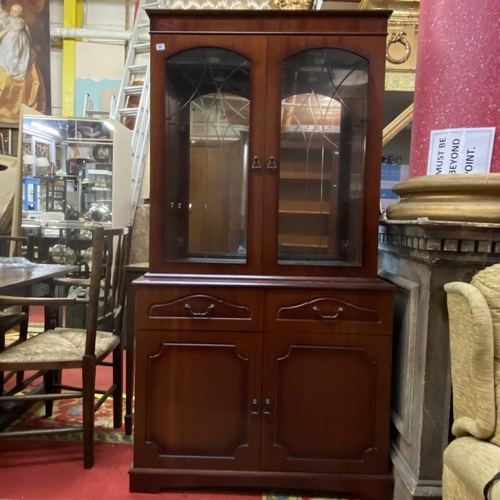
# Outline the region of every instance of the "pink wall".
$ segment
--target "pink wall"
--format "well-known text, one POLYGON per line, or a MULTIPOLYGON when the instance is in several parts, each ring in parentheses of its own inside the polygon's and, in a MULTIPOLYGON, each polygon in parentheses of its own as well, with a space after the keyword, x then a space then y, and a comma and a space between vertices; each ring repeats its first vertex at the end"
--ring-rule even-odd
POLYGON ((412 144, 410 156, 410 176, 425 175, 427 171, 430 131, 449 128, 476 127, 497 127, 491 168, 491 172, 500 172, 500 0, 421 0, 414 117, 412 132, 412 144))

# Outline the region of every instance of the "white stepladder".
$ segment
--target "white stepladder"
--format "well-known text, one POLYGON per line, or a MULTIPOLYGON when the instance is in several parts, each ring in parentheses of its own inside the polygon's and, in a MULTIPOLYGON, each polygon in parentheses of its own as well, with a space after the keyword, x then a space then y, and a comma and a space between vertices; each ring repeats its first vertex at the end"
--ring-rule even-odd
POLYGON ((132 139, 132 169, 131 173, 132 185, 132 193, 130 223, 133 224, 140 195, 144 171, 147 160, 149 147, 150 85, 150 56, 149 19, 145 10, 164 7, 163 1, 149 0, 140 0, 137 11, 124 70, 124 74, 115 104, 111 109, 110 118, 115 119, 133 130, 132 139))
MULTIPOLYGON (((109 110, 98 110, 94 109, 94 104, 90 97, 90 94, 86 93, 84 98, 83 113, 83 117, 96 118, 94 117, 105 118, 109 118, 111 111, 109 110)), ((112 109, 116 104, 115 96, 113 95, 111 98, 110 109, 112 109)))

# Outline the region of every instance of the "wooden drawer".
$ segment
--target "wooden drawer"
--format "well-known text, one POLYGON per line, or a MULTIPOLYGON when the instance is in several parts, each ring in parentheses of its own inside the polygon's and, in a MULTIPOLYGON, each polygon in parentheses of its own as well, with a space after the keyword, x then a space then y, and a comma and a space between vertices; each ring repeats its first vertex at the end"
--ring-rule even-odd
POLYGON ((266 292, 265 320, 266 330, 275 331, 311 332, 326 333, 350 333, 384 335, 392 335, 392 312, 393 306, 392 291, 377 290, 302 290, 275 290, 266 292))
POLYGON ((139 286, 137 287, 136 306, 136 329, 198 330, 255 331, 262 331, 263 325, 263 291, 252 289, 240 289, 219 287, 139 286))

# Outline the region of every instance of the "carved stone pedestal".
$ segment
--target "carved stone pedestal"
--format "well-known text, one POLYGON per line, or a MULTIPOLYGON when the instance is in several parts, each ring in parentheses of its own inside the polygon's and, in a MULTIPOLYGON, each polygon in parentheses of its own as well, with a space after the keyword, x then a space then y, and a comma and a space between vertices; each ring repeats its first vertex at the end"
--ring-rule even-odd
POLYGON ((469 282, 477 271, 500 261, 500 224, 470 223, 463 222, 403 221, 388 220, 381 223, 379 231, 379 275, 398 286, 395 303, 395 318, 393 366, 392 413, 392 458, 395 483, 394 500, 406 500, 441 499, 442 454, 450 439, 451 391, 447 307, 443 284, 452 281, 469 282))

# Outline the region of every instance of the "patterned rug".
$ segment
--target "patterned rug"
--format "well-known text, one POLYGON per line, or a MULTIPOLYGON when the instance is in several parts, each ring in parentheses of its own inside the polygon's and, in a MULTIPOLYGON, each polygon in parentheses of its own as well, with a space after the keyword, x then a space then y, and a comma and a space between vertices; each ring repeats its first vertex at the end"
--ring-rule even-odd
MULTIPOLYGON (((65 428, 71 425, 77 426, 82 424, 82 412, 81 399, 69 399, 65 400, 54 401, 54 407, 52 417, 45 417, 45 408, 43 402, 38 403, 11 425, 5 432, 9 432, 25 430, 65 428)), ((113 411, 112 407, 113 403, 112 398, 108 398, 95 414, 95 442, 131 444, 134 437, 125 435, 124 428, 118 429, 113 429, 113 411)), ((75 433, 34 436, 30 436, 29 439, 35 439, 57 441, 82 441, 82 432, 75 432, 75 433)))

